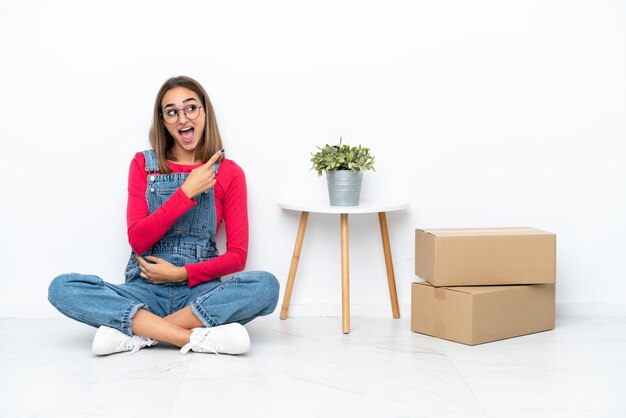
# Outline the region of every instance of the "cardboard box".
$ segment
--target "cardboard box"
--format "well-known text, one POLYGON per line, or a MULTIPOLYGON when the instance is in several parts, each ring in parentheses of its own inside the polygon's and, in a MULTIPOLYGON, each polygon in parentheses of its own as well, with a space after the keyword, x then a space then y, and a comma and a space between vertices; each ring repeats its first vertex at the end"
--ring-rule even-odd
POLYGON ((532 333, 554 329, 555 325, 555 284, 460 287, 435 287, 427 283, 412 283, 411 318, 411 330, 416 332, 470 345, 474 345, 532 333))
POLYGON ((555 234, 528 227, 512 227, 508 228, 419 229, 416 230, 415 245, 415 271, 418 276, 435 286, 490 285, 555 283, 556 247, 556 238, 555 234))

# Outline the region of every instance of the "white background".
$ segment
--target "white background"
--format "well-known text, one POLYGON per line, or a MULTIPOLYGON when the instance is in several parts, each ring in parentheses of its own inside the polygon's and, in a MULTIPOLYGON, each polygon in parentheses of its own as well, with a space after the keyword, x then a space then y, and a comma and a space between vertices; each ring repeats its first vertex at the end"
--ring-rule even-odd
MULTIPOLYGON (((128 253, 125 218, 127 170, 134 153, 149 147, 147 137, 154 97, 163 80, 182 73, 200 80, 213 100, 228 156, 240 164, 247 173, 251 224, 250 253, 247 268, 273 271, 285 285, 299 219, 298 214, 279 209, 276 202, 288 196, 327 199, 325 180, 310 170, 310 152, 343 136, 345 143, 369 146, 376 157, 376 173, 365 172, 362 197, 406 200, 411 209, 388 216, 399 298, 405 317, 410 300, 410 284, 414 279, 414 231, 416 227, 532 226, 557 233, 557 302, 563 306, 618 306, 626 301, 624 238, 626 234, 625 153, 620 146, 626 137, 626 3, 622 1, 227 1, 103 1, 0 1, 0 129, 2 176, 0 215, 0 317, 58 316, 47 302, 47 285, 55 275, 72 271, 96 274, 111 282, 121 282, 128 253)), ((339 219, 337 215, 311 215, 289 313, 296 315, 340 315, 339 219)), ((351 216, 351 294, 353 313, 391 315, 376 215, 351 216)))

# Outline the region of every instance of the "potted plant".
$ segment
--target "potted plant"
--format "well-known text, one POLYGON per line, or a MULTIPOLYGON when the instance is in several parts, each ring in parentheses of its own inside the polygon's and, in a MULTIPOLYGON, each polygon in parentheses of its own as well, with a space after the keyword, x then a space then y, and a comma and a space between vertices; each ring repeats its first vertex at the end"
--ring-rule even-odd
POLYGON ((317 147, 319 151, 311 154, 312 170, 317 171, 318 175, 322 176, 322 171, 326 172, 329 194, 330 204, 334 206, 357 206, 359 202, 363 171, 368 170, 374 170, 374 158, 370 153, 370 149, 362 146, 352 147, 346 144, 342 144, 342 139, 341 137, 338 145, 330 145, 326 144, 323 148, 317 147))

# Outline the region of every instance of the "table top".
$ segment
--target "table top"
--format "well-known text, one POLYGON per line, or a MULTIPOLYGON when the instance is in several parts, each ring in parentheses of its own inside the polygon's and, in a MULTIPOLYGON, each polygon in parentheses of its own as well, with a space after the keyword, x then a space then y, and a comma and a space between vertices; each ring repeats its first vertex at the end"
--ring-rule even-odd
POLYGON ((406 202, 390 201, 373 201, 361 200, 359 206, 331 206, 328 202, 312 201, 284 201, 278 202, 278 207, 289 210, 312 212, 317 213, 340 214, 359 214, 385 212, 407 209, 410 205, 406 202))

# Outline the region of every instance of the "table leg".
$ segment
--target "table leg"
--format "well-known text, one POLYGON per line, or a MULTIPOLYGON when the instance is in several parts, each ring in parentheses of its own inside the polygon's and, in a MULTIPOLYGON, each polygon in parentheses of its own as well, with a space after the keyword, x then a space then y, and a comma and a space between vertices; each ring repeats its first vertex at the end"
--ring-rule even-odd
POLYGON ((382 239, 387 274, 392 310, 393 318, 399 318, 400 316, 397 295, 393 265, 386 218, 385 212, 380 212, 378 213, 382 239))
POLYGON ((350 333, 350 309, 349 286, 349 242, 348 219, 348 214, 341 214, 341 260, 342 282, 342 330, 344 334, 350 333))
POLYGON ((297 269, 307 224, 309 213, 310 212, 302 211, 300 221, 295 244, 286 287, 281 310, 280 317, 283 320, 287 318, 288 311, 297 269))

